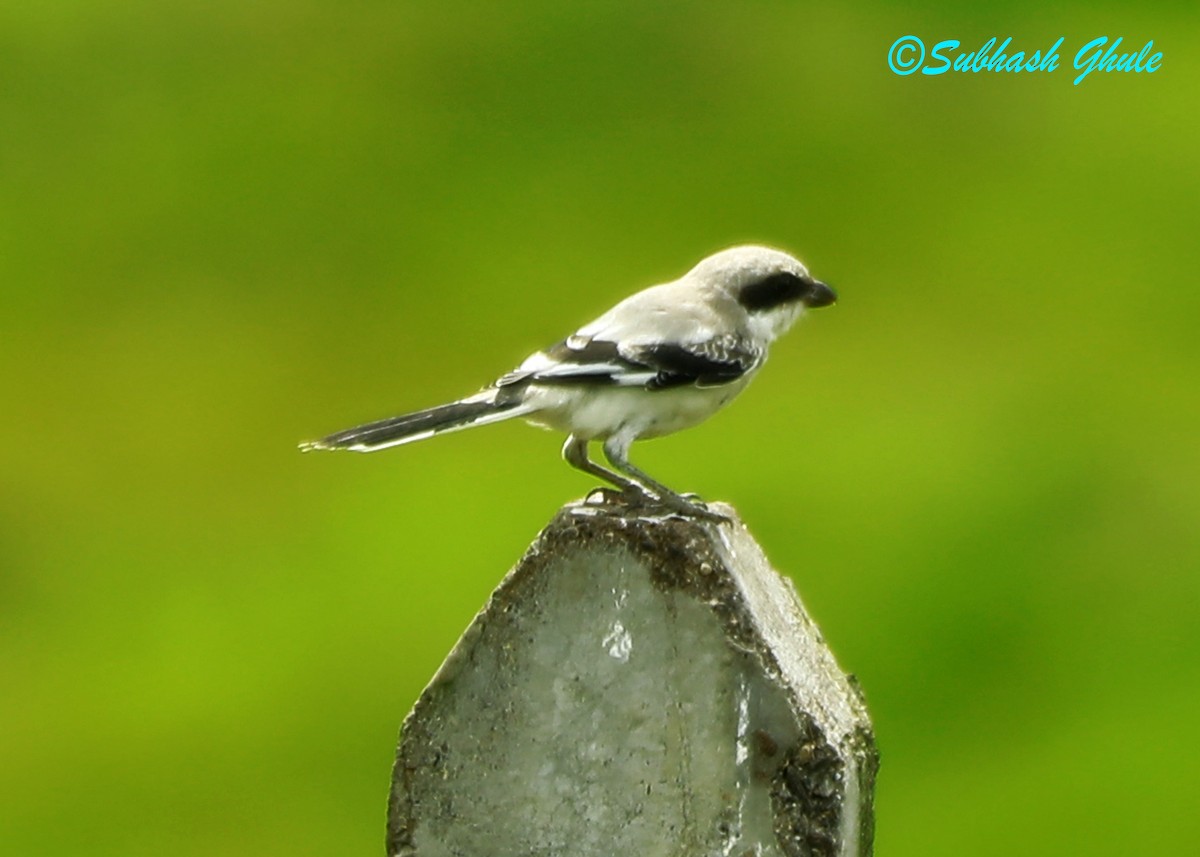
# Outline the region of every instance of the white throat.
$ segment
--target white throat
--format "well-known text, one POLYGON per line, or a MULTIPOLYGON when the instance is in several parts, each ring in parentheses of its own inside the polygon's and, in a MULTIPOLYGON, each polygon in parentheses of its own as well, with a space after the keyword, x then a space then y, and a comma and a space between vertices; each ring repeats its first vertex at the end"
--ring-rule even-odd
POLYGON ((804 313, 805 307, 800 301, 762 313, 749 313, 749 327, 752 334, 755 338, 769 343, 786 333, 804 313))

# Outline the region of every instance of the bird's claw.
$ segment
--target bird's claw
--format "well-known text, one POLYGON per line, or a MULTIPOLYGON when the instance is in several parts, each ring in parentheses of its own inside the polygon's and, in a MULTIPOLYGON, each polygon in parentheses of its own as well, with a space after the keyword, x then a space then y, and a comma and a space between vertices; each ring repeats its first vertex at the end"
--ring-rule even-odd
POLYGON ((597 486, 589 491, 584 500, 585 503, 595 505, 616 505, 625 496, 623 492, 612 488, 597 486))
POLYGON ((631 510, 650 508, 657 506, 685 517, 719 523, 729 523, 732 519, 726 515, 713 511, 695 493, 653 495, 644 491, 625 490, 596 486, 586 496, 584 502, 592 505, 623 506, 631 510))
POLYGON ((627 490, 601 486, 596 486, 585 497, 585 503, 596 505, 625 506, 632 508, 644 507, 645 505, 657 502, 657 498, 640 491, 627 490))
POLYGON ((676 494, 668 494, 660 498, 659 503, 671 510, 687 517, 719 523, 729 523, 733 520, 728 516, 712 510, 694 493, 680 495, 676 494))

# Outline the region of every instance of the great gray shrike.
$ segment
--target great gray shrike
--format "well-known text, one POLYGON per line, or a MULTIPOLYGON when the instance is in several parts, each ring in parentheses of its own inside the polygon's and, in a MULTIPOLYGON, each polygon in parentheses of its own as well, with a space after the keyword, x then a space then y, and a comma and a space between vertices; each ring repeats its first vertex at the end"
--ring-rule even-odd
POLYGON ((765 362, 770 344, 808 310, 833 304, 837 296, 829 286, 812 278, 803 264, 788 254, 761 246, 738 246, 710 255, 677 280, 639 291, 552 347, 538 352, 476 394, 451 403, 358 426, 301 445, 301 450, 344 450, 371 452, 448 432, 523 416, 530 423, 569 434, 561 452, 569 464, 619 487, 629 501, 656 501, 673 511, 704 518, 723 518, 648 476, 629 461, 628 450, 635 440, 661 436, 701 423, 740 393, 765 362), (589 459, 588 443, 599 440, 613 471, 589 459))

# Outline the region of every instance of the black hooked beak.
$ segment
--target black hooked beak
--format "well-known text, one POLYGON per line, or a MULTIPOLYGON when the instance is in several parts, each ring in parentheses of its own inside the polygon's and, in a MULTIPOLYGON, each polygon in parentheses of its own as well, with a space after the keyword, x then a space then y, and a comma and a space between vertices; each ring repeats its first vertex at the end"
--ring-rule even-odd
POLYGON ((818 308, 828 306, 836 302, 837 294, 831 287, 824 283, 816 280, 812 280, 808 283, 809 289, 802 301, 807 308, 818 308))

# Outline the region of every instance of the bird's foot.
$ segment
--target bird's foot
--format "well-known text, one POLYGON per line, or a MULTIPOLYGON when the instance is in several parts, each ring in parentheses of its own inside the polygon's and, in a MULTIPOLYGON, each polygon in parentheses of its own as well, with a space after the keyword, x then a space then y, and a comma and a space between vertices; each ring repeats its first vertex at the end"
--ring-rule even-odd
POLYGON ((593 505, 602 505, 638 509, 657 503, 657 497, 652 496, 640 490, 625 489, 597 486, 586 495, 584 502, 593 505))
POLYGON ((617 489, 605 487, 597 486, 590 491, 584 498, 584 503, 592 505, 616 505, 626 496, 623 492, 617 489))
POLYGON ((600 505, 614 507, 623 507, 631 511, 661 508, 686 517, 718 523, 729 523, 732 519, 725 515, 712 510, 695 494, 686 494, 664 493, 660 495, 641 490, 612 488, 597 486, 586 495, 584 502, 590 505, 600 505))
POLYGON ((692 493, 682 495, 671 493, 662 495, 658 500, 659 504, 674 512, 678 513, 687 517, 719 523, 729 523, 733 520, 728 516, 712 510, 700 499, 699 495, 692 493))

